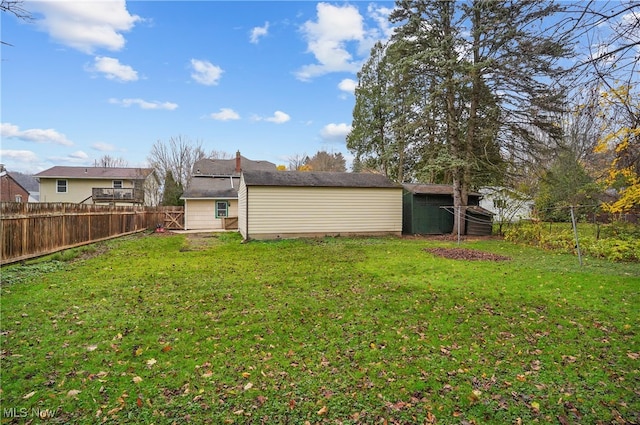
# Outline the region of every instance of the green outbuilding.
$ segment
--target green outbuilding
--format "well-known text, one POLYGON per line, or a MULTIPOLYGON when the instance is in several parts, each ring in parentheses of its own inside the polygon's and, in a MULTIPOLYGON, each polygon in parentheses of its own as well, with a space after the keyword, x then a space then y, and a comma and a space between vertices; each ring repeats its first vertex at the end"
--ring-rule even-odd
MULTIPOLYGON (((403 188, 403 233, 428 235, 441 234, 448 234, 453 232, 454 218, 453 211, 453 189, 451 185, 428 184, 414 184, 404 183, 403 188)), ((491 235, 491 213, 479 207, 481 194, 476 192, 470 192, 468 199, 469 208, 465 212, 465 228, 462 233, 481 235, 491 235)))

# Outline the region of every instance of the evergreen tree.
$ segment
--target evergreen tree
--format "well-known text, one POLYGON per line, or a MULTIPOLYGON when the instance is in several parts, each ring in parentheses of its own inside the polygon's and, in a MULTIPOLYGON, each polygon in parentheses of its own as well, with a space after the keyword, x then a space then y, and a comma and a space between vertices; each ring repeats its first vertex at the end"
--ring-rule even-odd
POLYGON ((570 211, 568 207, 579 205, 595 205, 594 195, 598 192, 593 180, 587 173, 584 167, 578 160, 575 152, 569 149, 562 149, 541 180, 538 194, 535 200, 535 205, 540 219, 547 221, 570 221, 570 211))
POLYGON ((174 179, 172 171, 167 171, 165 178, 163 195, 162 202, 162 206, 184 206, 184 200, 180 199, 183 193, 183 188, 182 184, 178 182, 174 179))
POLYGON ((449 181, 453 184, 454 205, 460 213, 456 216, 455 229, 467 203, 469 190, 502 176, 507 169, 504 161, 525 157, 535 158, 552 148, 560 133, 554 114, 559 111, 561 91, 553 85, 560 70, 554 63, 567 53, 560 38, 556 39, 546 31, 545 20, 561 9, 556 4, 532 0, 459 2, 430 0, 400 0, 390 16, 390 22, 399 24, 388 46, 377 46, 360 73, 352 133, 348 139, 348 147, 354 152, 359 165, 379 165, 386 174, 401 180, 403 175, 434 181, 449 181))

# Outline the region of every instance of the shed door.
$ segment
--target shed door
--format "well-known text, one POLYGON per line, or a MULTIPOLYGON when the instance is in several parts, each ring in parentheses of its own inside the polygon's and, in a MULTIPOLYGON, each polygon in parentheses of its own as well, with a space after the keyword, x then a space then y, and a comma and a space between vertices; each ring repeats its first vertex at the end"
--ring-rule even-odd
POLYGON ((449 212, 438 205, 434 205, 428 201, 426 197, 416 197, 416 203, 414 209, 414 225, 415 233, 422 234, 443 234, 450 233, 453 228, 453 216, 449 212))

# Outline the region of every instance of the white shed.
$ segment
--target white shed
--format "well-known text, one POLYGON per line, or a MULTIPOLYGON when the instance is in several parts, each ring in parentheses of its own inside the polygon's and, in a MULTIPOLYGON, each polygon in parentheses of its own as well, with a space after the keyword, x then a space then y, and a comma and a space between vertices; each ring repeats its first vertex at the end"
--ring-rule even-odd
POLYGON ((402 186, 394 183, 385 176, 375 174, 322 172, 274 171, 247 171, 242 173, 238 195, 238 228, 244 239, 268 239, 323 236, 384 235, 401 235, 402 227, 402 186))

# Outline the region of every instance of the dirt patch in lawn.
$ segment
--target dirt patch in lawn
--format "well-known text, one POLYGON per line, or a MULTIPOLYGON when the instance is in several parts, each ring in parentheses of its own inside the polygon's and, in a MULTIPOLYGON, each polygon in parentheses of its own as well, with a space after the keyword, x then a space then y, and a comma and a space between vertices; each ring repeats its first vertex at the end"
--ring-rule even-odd
POLYGON ((450 259, 475 261, 479 260, 482 261, 505 261, 510 260, 510 257, 500 255, 481 251, 464 248, 425 248, 424 250, 434 255, 450 259))
POLYGON ((220 244, 218 235, 211 233, 188 233, 186 235, 185 246, 181 250, 182 252, 191 251, 199 251, 206 250, 216 245, 220 244))

